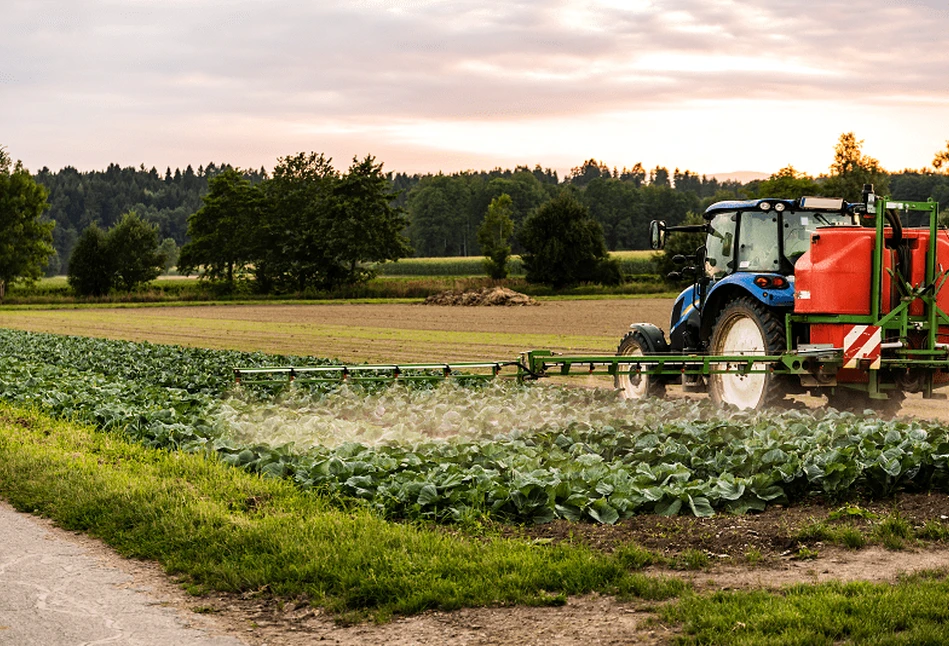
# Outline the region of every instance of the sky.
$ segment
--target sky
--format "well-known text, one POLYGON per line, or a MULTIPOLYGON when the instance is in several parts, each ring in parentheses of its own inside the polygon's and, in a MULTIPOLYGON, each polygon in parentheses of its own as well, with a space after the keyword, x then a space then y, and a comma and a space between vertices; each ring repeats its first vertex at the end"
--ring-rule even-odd
POLYGON ((639 163, 711 175, 743 170, 769 174, 789 165, 814 176, 828 172, 839 135, 851 131, 864 142, 862 150, 889 171, 926 167, 949 140, 949 0, 755 0, 747 2, 724 0, 311 0, 4 0, 0 20, 0 146, 28 168, 99 170, 109 165, 184 168, 210 162, 270 170, 279 157, 310 151, 326 153, 340 171, 370 153, 389 171, 419 173, 543 166, 564 175, 591 157, 618 169, 639 163))

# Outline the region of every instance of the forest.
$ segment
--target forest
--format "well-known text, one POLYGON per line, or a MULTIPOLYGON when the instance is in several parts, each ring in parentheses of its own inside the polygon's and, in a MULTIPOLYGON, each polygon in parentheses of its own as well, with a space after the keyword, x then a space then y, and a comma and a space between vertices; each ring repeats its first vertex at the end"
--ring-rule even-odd
MULTIPOLYGON (((416 256, 481 256, 476 233, 492 200, 505 193, 512 198, 514 227, 513 252, 520 253, 516 235, 527 215, 565 190, 571 191, 601 225, 608 250, 647 249, 646 233, 650 219, 663 219, 673 225, 717 200, 766 196, 793 197, 804 194, 847 195, 865 180, 874 181, 879 193, 912 200, 937 199, 944 213, 949 206, 949 175, 930 169, 886 173, 874 159, 863 156, 855 139, 856 148, 848 151, 855 168, 839 160, 829 174, 814 178, 788 167, 764 179, 744 184, 696 175, 692 171, 657 167, 647 171, 640 163, 631 168, 613 169, 594 159, 586 160, 561 179, 555 171, 540 166, 418 175, 386 171, 396 197, 393 206, 403 208, 409 224, 404 232, 416 256)), ((142 220, 157 225, 160 239, 173 242, 180 248, 188 239, 188 217, 202 207, 210 179, 233 167, 229 164, 210 163, 160 172, 156 168, 108 166, 104 171, 81 171, 69 166, 55 172, 43 167, 33 178, 48 190, 50 207, 42 218, 54 222, 53 241, 56 252, 45 272, 50 275, 65 274, 69 258, 83 230, 92 224, 106 230, 119 222, 123 214, 133 210, 142 220)), ((253 185, 268 178, 267 170, 238 170, 253 185)))

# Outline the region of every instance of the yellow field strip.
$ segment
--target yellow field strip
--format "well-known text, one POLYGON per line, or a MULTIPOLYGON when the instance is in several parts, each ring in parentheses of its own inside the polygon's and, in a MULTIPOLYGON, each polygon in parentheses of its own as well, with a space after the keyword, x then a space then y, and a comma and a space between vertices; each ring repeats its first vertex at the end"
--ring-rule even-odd
POLYGON ((590 336, 405 329, 360 325, 324 324, 314 320, 303 323, 266 322, 234 318, 183 317, 174 307, 161 313, 150 307, 147 315, 141 310, 21 310, 0 312, 0 326, 33 331, 78 335, 224 349, 259 350, 267 352, 312 355, 358 362, 399 361, 457 361, 482 359, 501 360, 513 359, 518 352, 538 348, 546 348, 564 352, 611 352, 616 342, 615 338, 590 336))

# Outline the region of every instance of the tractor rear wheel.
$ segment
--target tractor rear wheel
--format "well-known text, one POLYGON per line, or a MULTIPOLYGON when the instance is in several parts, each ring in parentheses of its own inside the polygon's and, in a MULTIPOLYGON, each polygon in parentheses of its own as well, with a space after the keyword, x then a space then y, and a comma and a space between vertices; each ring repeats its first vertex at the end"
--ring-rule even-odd
MULTIPOLYGON (((658 381, 656 377, 638 372, 635 363, 624 365, 618 365, 614 381, 615 388, 619 391, 623 399, 641 399, 647 397, 664 397, 666 390, 665 384, 658 381)), ((646 352, 646 346, 641 334, 634 331, 629 332, 623 337, 617 349, 617 356, 645 356, 646 352)))
MULTIPOLYGON (((745 297, 736 300, 722 310, 715 324, 710 343, 710 354, 727 356, 746 355, 774 355, 783 353, 785 343, 784 326, 783 320, 774 312, 751 297, 745 297)), ((709 375, 709 391, 712 401, 718 405, 728 404, 743 409, 759 409, 776 404, 785 397, 787 382, 782 377, 767 371, 747 374, 714 372, 709 375)), ((712 370, 735 370, 738 364, 720 364, 712 370)), ((756 364, 756 370, 764 369, 763 364, 756 364)))

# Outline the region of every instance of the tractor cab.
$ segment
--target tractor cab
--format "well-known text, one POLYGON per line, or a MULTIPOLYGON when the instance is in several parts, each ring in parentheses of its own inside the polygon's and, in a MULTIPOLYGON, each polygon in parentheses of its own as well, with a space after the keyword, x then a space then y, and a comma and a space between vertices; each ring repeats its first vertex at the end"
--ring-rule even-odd
POLYGON ((858 221, 854 208, 839 198, 804 197, 798 200, 764 199, 717 202, 704 212, 705 224, 667 227, 661 220, 651 223, 651 241, 654 249, 662 249, 667 232, 706 233, 705 244, 699 247, 694 255, 677 258, 686 265, 681 272, 693 276, 693 283, 678 296, 673 308, 668 349, 675 351, 706 351, 718 313, 725 303, 747 296, 769 309, 787 311, 794 306, 794 267, 801 256, 809 249, 811 237, 820 227, 857 225, 858 221))
MULTIPOLYGON (((823 227, 858 225, 857 209, 840 198, 805 197, 797 200, 767 199, 716 202, 705 211, 703 224, 667 226, 659 220, 651 223, 650 236, 653 249, 662 249, 667 232, 705 233, 705 241, 693 255, 675 258, 685 265, 680 274, 692 276, 692 284, 678 295, 672 309, 668 342, 662 329, 647 323, 634 323, 619 345, 617 355, 696 354, 720 356, 779 355, 786 349, 785 316, 795 308, 795 263, 809 250, 812 237, 823 227)), ((742 374, 725 371, 682 373, 681 382, 686 391, 709 392, 714 402, 735 404, 741 408, 760 408, 783 396, 787 389, 776 376, 766 373, 742 374)), ((616 374, 617 389, 632 398, 661 393, 674 376, 616 374)))

